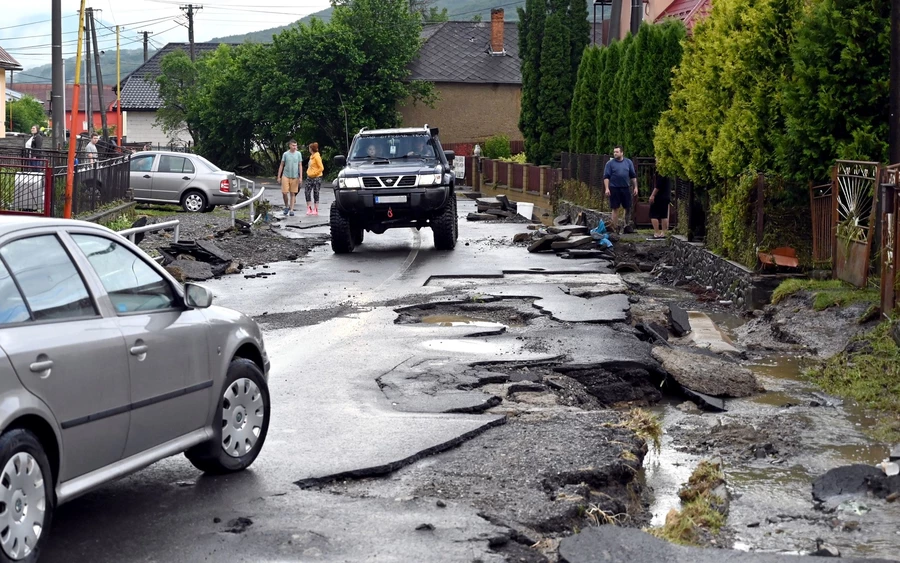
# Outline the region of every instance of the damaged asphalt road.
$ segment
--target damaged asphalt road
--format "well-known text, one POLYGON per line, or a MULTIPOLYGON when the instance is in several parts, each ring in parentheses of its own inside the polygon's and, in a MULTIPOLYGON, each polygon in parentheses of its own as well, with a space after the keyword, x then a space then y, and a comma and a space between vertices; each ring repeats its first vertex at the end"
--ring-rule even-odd
MULTIPOLYGON (((624 411, 609 410, 614 406, 651 405, 680 389, 654 358, 648 336, 630 325, 631 306, 625 286, 602 259, 561 260, 552 254, 536 255, 508 243, 522 225, 460 223, 460 242, 453 253, 434 251, 430 230, 398 230, 367 238, 353 254, 338 256, 322 245, 298 260, 269 265, 267 276, 227 276, 209 283, 219 304, 238 309, 260 321, 272 365, 270 380, 272 411, 268 439, 258 460, 247 472, 221 477, 202 476, 182 457, 174 457, 60 507, 43 561, 199 561, 219 558, 238 561, 510 561, 557 561, 568 532, 610 522, 639 527, 648 524, 646 489, 639 474, 649 447, 628 425, 624 411)), ((322 240, 328 226, 311 225, 298 236, 322 240)), ((461 218, 475 206, 460 200, 461 218)), ((692 556, 680 553, 667 560, 692 561, 692 556)))

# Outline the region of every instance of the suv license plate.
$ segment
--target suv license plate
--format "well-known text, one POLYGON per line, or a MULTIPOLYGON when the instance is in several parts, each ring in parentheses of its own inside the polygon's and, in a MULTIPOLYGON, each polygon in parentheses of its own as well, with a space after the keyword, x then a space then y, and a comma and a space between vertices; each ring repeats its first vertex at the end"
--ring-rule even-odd
POLYGON ((405 203, 407 200, 407 196, 403 195, 396 196, 375 196, 375 203, 405 203))

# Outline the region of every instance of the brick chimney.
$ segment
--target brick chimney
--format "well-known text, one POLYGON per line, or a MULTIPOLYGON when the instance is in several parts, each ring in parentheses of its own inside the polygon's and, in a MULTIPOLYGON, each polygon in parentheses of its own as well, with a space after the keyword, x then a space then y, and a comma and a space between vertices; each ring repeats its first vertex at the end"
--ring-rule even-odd
POLYGON ((495 8, 491 10, 491 55, 505 55, 504 44, 504 10, 501 8, 495 8))

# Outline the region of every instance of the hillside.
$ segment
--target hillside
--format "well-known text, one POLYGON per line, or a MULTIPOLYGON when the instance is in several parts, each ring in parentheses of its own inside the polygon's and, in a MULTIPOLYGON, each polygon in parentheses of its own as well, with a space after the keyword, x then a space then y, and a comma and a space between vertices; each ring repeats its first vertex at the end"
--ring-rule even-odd
MULTIPOLYGON (((20 82, 35 83, 50 83, 52 79, 52 66, 48 64, 24 70, 22 73, 16 73, 16 77, 20 82)), ((122 49, 121 54, 121 75, 123 79, 131 72, 143 64, 143 49, 122 49)), ((116 60, 114 51, 108 51, 101 58, 101 71, 105 85, 114 85, 116 81, 116 60)), ((75 66, 75 57, 65 58, 65 79, 68 84, 74 80, 75 66)), ((92 81, 96 81, 93 65, 91 69, 92 81)), ((156 50, 148 50, 148 56, 152 56, 156 50)), ((85 73, 82 69, 82 81, 85 73)))
MULTIPOLYGON (((439 9, 447 8, 451 20, 470 20, 480 15, 483 21, 489 21, 491 8, 498 6, 498 0, 435 0, 434 6, 439 9)), ((234 35, 212 39, 211 42, 219 41, 232 43, 253 42, 270 42, 272 36, 291 26, 281 26, 273 28, 240 35, 234 35)), ((517 21, 516 6, 524 6, 526 0, 521 0, 517 2, 501 2, 505 12, 505 20, 510 21, 517 21)), ((313 17, 326 21, 330 19, 332 9, 328 8, 305 17, 298 22, 308 23, 313 17)))

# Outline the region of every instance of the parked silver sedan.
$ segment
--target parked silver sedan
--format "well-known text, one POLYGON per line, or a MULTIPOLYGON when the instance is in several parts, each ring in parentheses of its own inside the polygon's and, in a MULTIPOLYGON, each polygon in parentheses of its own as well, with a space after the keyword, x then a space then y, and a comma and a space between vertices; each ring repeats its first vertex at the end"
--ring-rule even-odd
POLYGON ((78 221, 0 215, 0 561, 35 561, 48 534, 55 506, 166 457, 184 452, 193 465, 204 472, 225 473, 245 469, 255 460, 265 441, 269 422, 270 404, 267 380, 269 362, 258 325, 240 313, 211 305, 213 295, 201 285, 177 283, 168 273, 128 240, 102 226, 78 221))
POLYGON ((188 153, 161 151, 144 151, 133 154, 130 164, 130 184, 135 201, 153 203, 172 203, 181 205, 186 212, 210 212, 218 205, 232 205, 237 203, 240 195, 237 190, 236 177, 233 172, 223 171, 202 156, 188 153))

